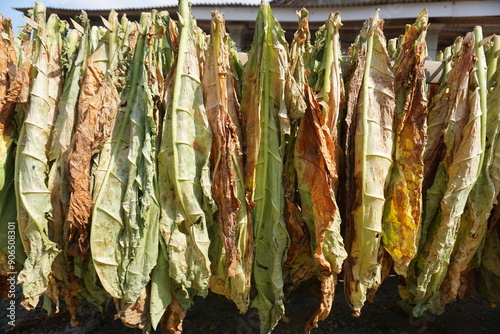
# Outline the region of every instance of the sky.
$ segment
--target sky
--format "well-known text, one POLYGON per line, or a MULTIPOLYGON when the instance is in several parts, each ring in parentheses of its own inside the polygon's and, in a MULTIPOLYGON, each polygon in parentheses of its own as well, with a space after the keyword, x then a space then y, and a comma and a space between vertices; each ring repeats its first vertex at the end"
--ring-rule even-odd
MULTIPOLYGON (((43 3, 48 7, 64 8, 99 9, 107 9, 149 7, 162 6, 176 4, 177 0, 106 0, 44 0, 43 3)), ((24 20, 21 13, 10 8, 15 7, 34 7, 34 0, 0 0, 0 12, 5 17, 12 19, 13 26, 16 32, 20 29, 15 28, 24 24, 24 20)), ((234 0, 218 0, 219 3, 228 2, 234 2, 234 0)), ((260 0, 254 0, 259 4, 260 0)), ((200 1, 208 1, 206 0, 197 0, 200 1)), ((194 0, 193 3, 197 1, 194 0)))

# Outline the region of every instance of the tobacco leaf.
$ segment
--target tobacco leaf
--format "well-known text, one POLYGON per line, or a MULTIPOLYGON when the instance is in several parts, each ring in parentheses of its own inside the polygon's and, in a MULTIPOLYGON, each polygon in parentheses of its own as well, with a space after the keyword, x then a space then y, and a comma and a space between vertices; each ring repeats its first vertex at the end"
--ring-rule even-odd
MULTIPOLYGON (((179 5, 179 41, 176 61, 166 81, 164 98, 165 108, 160 146, 157 157, 159 174, 158 178, 160 199, 160 230, 165 246, 165 259, 167 263, 161 271, 156 271, 157 284, 156 293, 165 298, 156 302, 154 309, 156 322, 163 308, 168 304, 177 303, 186 311, 191 305, 195 295, 205 296, 209 287, 210 269, 208 228, 212 222, 215 205, 211 197, 211 185, 209 175, 209 157, 212 141, 212 136, 204 106, 201 78, 202 62, 199 55, 205 51, 204 37, 191 14, 190 6, 187 1, 182 0, 179 5), (169 278, 162 287, 159 279, 166 274, 169 278)), ((175 319, 180 327, 185 312, 181 312, 181 317, 175 319)), ((170 317, 168 308, 164 317, 170 317)), ((172 45, 176 46, 176 41, 172 39, 172 45)), ((175 31, 171 31, 171 36, 175 36, 175 31)))
MULTIPOLYGON (((500 108, 498 98, 500 91, 498 85, 492 90, 488 90, 487 67, 484 49, 479 43, 483 39, 479 26, 475 31, 475 50, 476 64, 471 76, 472 84, 476 87, 473 93, 474 98, 479 99, 482 113, 488 115, 482 118, 483 124, 481 125, 485 133, 481 145, 484 149, 482 161, 477 179, 468 197, 458 228, 455 247, 451 256, 447 273, 441 286, 441 302, 443 306, 453 299, 457 298, 462 291, 468 291, 467 285, 473 286, 468 281, 472 276, 468 273, 479 265, 481 251, 488 225, 488 219, 497 199, 500 189, 498 179, 500 175, 497 154, 499 153, 498 148, 499 116, 500 108)), ((500 72, 497 71, 497 77, 492 80, 498 82, 500 72)), ((497 60, 493 59, 493 65, 497 60)))
POLYGON ((120 103, 119 84, 120 76, 126 75, 118 70, 120 59, 119 50, 123 43, 123 38, 117 34, 120 29, 116 12, 112 11, 109 18, 114 30, 108 30, 106 34, 93 54, 89 56, 83 76, 78 104, 78 114, 73 137, 66 161, 66 166, 69 190, 68 213, 66 219, 67 223, 70 227, 68 254, 79 257, 81 261, 89 255, 89 226, 92 209, 91 178, 91 168, 93 156, 99 153, 107 139, 111 136, 116 114, 120 103))
POLYGON ((52 264, 54 259, 60 251, 56 243, 50 239, 47 233, 49 224, 48 220, 51 210, 50 194, 46 183, 48 164, 46 153, 46 147, 50 141, 49 132, 51 111, 49 85, 50 78, 49 67, 49 32, 45 23, 46 15, 45 5, 36 4, 33 13, 33 21, 36 22, 34 56, 33 62, 36 69, 32 75, 32 87, 30 93, 29 106, 26 117, 20 132, 16 154, 15 183, 17 209, 19 232, 23 241, 24 249, 27 255, 23 270, 19 273, 18 281, 23 287, 24 298, 22 305, 28 309, 32 309, 38 304, 39 296, 45 292, 48 287, 52 264))
MULTIPOLYGON (((445 171, 446 184, 436 178, 435 185, 439 185, 436 194, 442 190, 442 197, 433 198, 438 202, 431 204, 438 207, 433 216, 426 210, 424 219, 431 219, 427 229, 426 238, 422 240, 420 248, 422 250, 415 259, 415 277, 410 280, 415 280, 416 286, 413 292, 415 305, 412 312, 417 317, 427 310, 437 313, 441 313, 441 306, 439 289, 446 273, 457 235, 458 226, 469 194, 477 179, 483 158, 485 130, 481 124, 485 124, 486 110, 482 110, 479 95, 479 89, 473 94, 469 94, 469 80, 460 83, 459 94, 455 100, 451 100, 451 113, 448 131, 445 134, 446 155, 441 165, 445 171), (460 135, 454 131, 453 126, 466 121, 460 135), (450 121, 455 118, 455 122, 450 121)), ((474 34, 468 33, 463 42, 462 54, 456 67, 469 73, 474 65, 474 34)), ((429 191, 433 190, 434 184, 429 191)), ((427 227, 424 222, 423 228, 427 227)))
POLYGON ((341 270, 343 261, 347 256, 340 231, 340 214, 335 195, 335 187, 338 182, 338 176, 334 157, 335 145, 331 137, 329 129, 319 104, 315 99, 310 88, 306 88, 306 95, 308 103, 308 107, 301 121, 296 143, 294 160, 297 172, 298 186, 302 207, 302 216, 306 223, 311 234, 311 245, 313 257, 318 266, 316 274, 321 282, 321 303, 308 322, 305 330, 308 334, 312 329, 317 327, 318 320, 324 320, 329 314, 333 300, 337 276, 341 270))
MULTIPOLYGON (((349 211, 352 207, 352 218, 347 221, 347 238, 349 258, 346 262, 345 275, 345 288, 346 296, 355 316, 359 316, 362 307, 368 294, 373 294, 381 283, 382 265, 380 261, 383 257, 379 256, 381 241, 383 208, 385 201, 385 192, 388 182, 393 161, 392 158, 394 134, 393 130, 395 103, 394 88, 394 79, 382 29, 382 22, 376 14, 366 21, 354 49, 359 55, 358 59, 365 59, 360 91, 356 101, 348 101, 348 117, 352 119, 349 108, 350 103, 356 106, 356 120, 355 129, 348 128, 347 133, 353 137, 353 152, 348 152, 353 160, 348 163, 347 168, 354 168, 348 191, 354 192, 353 202, 347 205, 349 211)), ((358 83, 358 78, 355 82, 351 78, 351 85, 358 83)), ((350 100, 357 96, 353 95, 347 96, 350 100)), ((356 85, 349 89, 357 90, 356 85)))
POLYGON ((251 274, 253 254, 250 209, 246 202, 243 172, 243 159, 241 147, 243 138, 239 103, 237 97, 238 85, 230 61, 232 42, 226 32, 224 16, 215 11, 212 15, 210 42, 208 47, 203 78, 205 106, 209 123, 213 133, 213 139, 210 158, 212 175, 212 193, 218 209, 215 215, 217 223, 213 225, 213 230, 211 238, 212 274, 210 281, 211 290, 224 295, 235 302, 242 314, 248 310, 251 281, 251 274))
POLYGON ((182 334, 183 329, 182 328, 183 321, 186 315, 187 310, 181 306, 177 300, 173 299, 172 303, 168 307, 163 320, 162 325, 162 329, 165 333, 172 334, 182 334))
MULTIPOLYGON (((291 120, 291 128, 290 135, 286 137, 286 144, 284 157, 283 184, 285 200, 285 204, 283 212, 283 216, 290 239, 290 246, 287 253, 287 257, 283 266, 284 286, 284 293, 286 297, 296 286, 299 282, 304 281, 312 277, 316 270, 317 265, 314 260, 310 244, 311 235, 305 222, 302 218, 300 199, 299 193, 297 187, 297 175, 294 156, 297 137, 300 122, 300 118, 291 120)), ((300 92, 300 97, 304 97, 304 88, 307 81, 306 71, 306 66, 309 62, 311 49, 308 19, 308 13, 306 9, 302 9, 298 14, 298 29, 295 33, 290 48, 290 71, 293 75, 300 92)))
POLYGON ((159 205, 157 195, 156 164, 156 125, 154 119, 154 104, 147 73, 152 48, 146 48, 151 21, 144 13, 141 17, 138 37, 134 52, 128 84, 122 93, 122 104, 118 111, 113 132, 101 151, 99 164, 95 173, 96 182, 90 241, 94 266, 103 286, 113 298, 122 299, 124 303, 134 303, 137 299, 150 279, 150 273, 156 263, 158 255, 158 229, 159 205))
POLYGON ((147 329, 150 325, 150 300, 149 285, 143 288, 136 301, 130 303, 126 303, 122 300, 116 299, 114 300, 117 313, 115 316, 115 319, 120 319, 125 326, 132 328, 147 329))
POLYGON ((385 248, 391 255, 395 263, 394 269, 399 274, 405 276, 409 263, 415 256, 418 250, 418 245, 422 212, 422 185, 424 170, 423 154, 427 139, 426 130, 427 118, 426 81, 424 65, 427 51, 425 39, 428 19, 427 10, 422 10, 416 22, 408 28, 402 38, 402 43, 399 47, 394 66, 396 103, 395 155, 385 210, 385 216, 383 226, 382 241, 385 248))
MULTIPOLYGON (((330 130, 330 135, 335 145, 338 145, 339 128, 341 115, 341 105, 344 101, 345 96, 342 74, 342 55, 339 31, 342 26, 340 12, 331 13, 326 23, 318 30, 315 44, 311 52, 311 64, 308 66, 311 68, 310 85, 315 91, 317 99, 327 105, 328 109, 324 111, 325 122, 330 130)), ((335 157, 338 165, 342 159, 342 150, 335 148, 335 157)))
POLYGON ((429 108, 428 125, 427 135, 428 139, 424 154, 424 178, 423 182, 424 202, 418 253, 407 269, 407 278, 404 284, 400 286, 400 295, 407 301, 412 303, 416 295, 417 277, 419 273, 419 268, 423 266, 428 249, 424 247, 429 237, 436 229, 434 220, 439 219, 440 202, 444 195, 448 180, 447 168, 453 155, 456 144, 460 142, 463 128, 467 120, 467 101, 469 74, 473 66, 469 55, 462 50, 463 38, 459 36, 455 41, 452 55, 450 49, 445 50, 445 60, 449 59, 446 69, 446 78, 443 82, 439 92, 433 100, 429 108), (451 56, 455 65, 451 67, 451 56), (460 81, 461 85, 455 83, 460 81))
POLYGON ((17 76, 22 72, 18 67, 18 61, 15 48, 14 49, 15 38, 13 33, 10 19, 5 19, 0 14, 0 54, 4 55, 0 60, 0 129, 1 139, 5 144, 1 145, 0 156, 4 156, 11 143, 10 135, 13 128, 13 115, 15 108, 15 106, 12 101, 16 99, 13 95, 17 93, 14 84, 17 76))
MULTIPOLYGON (((55 15, 51 15, 47 23, 47 28, 49 32, 49 93, 50 109, 48 130, 52 136, 46 146, 49 169, 47 184, 50 195, 52 210, 49 218, 48 231, 49 238, 58 244, 62 251, 56 257, 52 265, 52 270, 46 294, 54 302, 56 312, 59 312, 60 302, 60 296, 64 299, 71 316, 71 325, 76 326, 80 325, 76 312, 79 303, 76 297, 84 289, 73 272, 73 262, 66 253, 67 243, 67 230, 64 225, 67 209, 67 185, 64 173, 65 166, 63 157, 70 142, 72 128, 69 128, 68 133, 64 133, 65 138, 64 147, 59 146, 61 129, 53 123, 68 117, 73 121, 79 89, 80 73, 70 72, 75 75, 72 92, 67 91, 71 81, 70 77, 63 78, 63 58, 68 49, 68 44, 76 44, 76 42, 67 40, 69 38, 78 40, 80 36, 72 34, 66 37, 67 23, 61 20, 55 15), (65 103, 70 94, 74 95, 72 101, 66 110, 65 103)), ((85 42, 81 51, 82 55, 87 53, 85 42)), ((67 66, 73 67, 72 63, 67 66)))
MULTIPOLYGON (((161 177, 167 173, 162 173, 164 160, 158 158, 158 188, 160 209, 159 226, 159 244, 158 259, 151 275, 150 310, 151 325, 155 330, 164 315, 165 311, 173 299, 172 290, 172 280, 169 275, 168 256, 168 251, 165 243, 170 237, 170 232, 166 230, 164 224, 164 209, 172 210, 174 204, 165 199, 165 191, 162 190, 165 184, 161 177)), ((156 82, 158 86, 153 85, 154 89, 155 100, 158 106, 157 114, 158 133, 163 133, 164 95, 170 96, 164 92, 172 89, 173 85, 172 75, 173 76, 172 66, 176 55, 172 46, 178 42, 170 37, 177 38, 177 33, 171 32, 171 28, 177 30, 176 22, 172 20, 167 12, 159 12, 150 31, 150 35, 154 32, 159 39, 155 41, 157 48, 156 62, 149 64, 157 69, 153 71, 149 71, 150 77, 149 82, 156 82)), ((157 140, 157 147, 160 147, 160 140, 157 140)), ((158 139, 162 139, 159 135, 158 139)), ((173 198, 169 195, 169 199, 173 198)))
POLYGON ((259 312, 261 333, 270 333, 284 313, 283 295, 283 279, 282 270, 289 244, 289 238, 283 218, 284 198, 284 191, 282 183, 283 161, 285 147, 284 136, 290 131, 290 127, 285 99, 285 86, 289 70, 287 45, 283 31, 274 17, 268 3, 262 3, 256 19, 256 29, 249 58, 244 71, 241 108, 246 123, 245 152, 245 182, 249 199, 256 204, 252 212, 254 235, 254 251, 253 280, 256 291, 251 303, 259 312))
MULTIPOLYGON (((12 28, 10 19, 3 18, 0 14, 0 54, 4 55, 0 59, 0 226, 3 226, 0 230, 0 273, 7 279, 7 273, 16 269, 21 270, 25 258, 21 238, 15 237, 15 249, 19 250, 14 253, 9 245, 9 233, 8 224, 16 221, 16 196, 11 196, 14 192, 15 142, 19 130, 16 125, 16 119, 23 118, 20 112, 23 106, 16 111, 16 100, 20 91, 16 85, 21 76, 24 80, 24 85, 29 86, 29 77, 25 71, 27 67, 22 65, 22 59, 20 63, 23 69, 18 67, 18 59, 14 45, 19 41, 15 39, 12 28), (15 264, 9 263, 9 255, 14 255, 15 264)), ((27 96, 21 101, 19 102, 27 103, 27 96)), ((4 289, 5 295, 9 289, 4 289)))

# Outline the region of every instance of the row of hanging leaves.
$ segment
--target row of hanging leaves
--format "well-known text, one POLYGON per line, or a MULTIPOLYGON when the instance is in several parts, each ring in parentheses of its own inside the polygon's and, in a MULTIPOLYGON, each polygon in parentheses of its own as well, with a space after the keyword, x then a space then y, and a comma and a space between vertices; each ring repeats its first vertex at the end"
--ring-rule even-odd
POLYGON ((284 300, 299 283, 315 277, 320 287, 320 303, 305 326, 307 334, 331 313, 338 275, 343 275, 347 300, 356 317, 392 269, 402 276, 400 294, 413 316, 443 312, 446 303, 470 295, 476 271, 478 291, 491 303, 500 303, 498 199, 500 188, 499 151, 499 37, 483 38, 480 26, 440 54, 445 73, 441 85, 428 85, 425 76, 427 13, 425 9, 398 39, 386 41, 378 12, 366 22, 345 58, 342 54, 340 39, 341 14, 331 14, 311 45, 307 10, 298 11, 299 27, 290 46, 268 3, 261 4, 248 62, 243 65, 225 28, 224 15, 213 11, 209 36, 198 28, 187 0, 180 0, 177 22, 166 12, 143 13, 138 24, 111 12, 103 27, 91 26, 84 11, 72 28, 53 14, 47 20, 45 6, 37 3, 18 38, 14 36, 9 19, 2 18, 0 43, 1 227, 17 220, 17 248, 25 250, 11 256, 6 227, 0 236, 0 276, 17 267, 26 309, 33 309, 44 294, 57 310, 63 298, 74 326, 81 324, 76 310, 82 297, 103 308, 112 297, 119 317, 127 326, 148 330, 161 324, 165 332, 181 333, 183 320, 195 296, 206 296, 209 289, 232 300, 243 314, 251 307, 258 309, 261 333, 270 333, 285 313, 284 300))

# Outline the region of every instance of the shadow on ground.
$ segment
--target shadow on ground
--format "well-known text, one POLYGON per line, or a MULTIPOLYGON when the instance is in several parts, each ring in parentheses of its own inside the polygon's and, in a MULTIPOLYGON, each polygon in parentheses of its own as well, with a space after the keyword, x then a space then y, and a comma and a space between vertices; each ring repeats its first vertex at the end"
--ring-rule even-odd
MULTIPOLYGON (((500 308, 491 308, 487 303, 475 296, 458 303, 448 305, 444 314, 435 318, 433 322, 409 319, 408 315, 404 313, 398 305, 399 297, 397 291, 397 277, 391 276, 384 283, 376 294, 374 302, 365 305, 359 318, 352 317, 351 312, 345 300, 342 283, 337 288, 337 294, 330 316, 320 324, 319 329, 313 330, 312 334, 333 333, 343 334, 350 333, 385 333, 408 334, 414 333, 451 334, 500 333, 500 308)), ((15 327, 6 327, 7 323, 6 313, 7 301, 3 300, 0 309, 0 332, 25 334, 90 333, 99 333, 140 334, 140 330, 127 328, 118 320, 114 319, 114 309, 111 303, 103 316, 92 304, 81 304, 79 315, 84 324, 83 328, 71 328, 69 324, 69 313, 63 310, 49 317, 40 305, 35 310, 28 312, 19 305, 20 293, 18 293, 16 314, 17 318, 15 327)), ((258 334, 259 323, 257 311, 251 308, 246 315, 241 315, 233 304, 223 297, 210 293, 207 298, 196 298, 194 305, 188 312, 184 324, 184 334, 258 334)), ((286 301, 286 319, 278 324, 273 333, 278 334, 302 334, 305 323, 317 305, 319 298, 314 293, 316 286, 312 279, 298 287, 286 301)))

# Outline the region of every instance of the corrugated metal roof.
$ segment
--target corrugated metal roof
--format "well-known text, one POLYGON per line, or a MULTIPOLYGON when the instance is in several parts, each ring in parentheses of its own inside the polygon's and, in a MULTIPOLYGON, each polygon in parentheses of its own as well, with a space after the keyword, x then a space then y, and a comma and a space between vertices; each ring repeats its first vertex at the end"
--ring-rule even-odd
POLYGON ((374 5, 396 4, 409 3, 418 3, 439 2, 450 1, 448 0, 276 0, 272 2, 272 7, 303 7, 307 8, 311 7, 329 7, 333 6, 342 7, 346 7, 374 5))
MULTIPOLYGON (((194 1, 189 1, 194 5, 208 5, 212 6, 217 5, 215 6, 223 5, 230 6, 234 5, 239 6, 259 6, 261 2, 261 0, 226 0, 228 1, 222 0, 192 0, 194 1)), ((174 0, 173 2, 177 5, 178 1, 174 0)), ((171 0, 166 0, 169 1, 173 1, 171 0)))
MULTIPOLYGON (((178 8, 178 0, 164 0, 161 6, 128 7, 120 8, 122 7, 104 8, 87 8, 83 7, 73 8, 55 7, 47 6, 48 11, 49 10, 68 11, 83 10, 87 12, 106 11, 114 10, 121 11, 150 11, 153 9, 161 10, 163 9, 178 8)), ((190 2, 193 6, 212 7, 218 6, 235 7, 255 7, 260 6, 261 0, 190 0, 190 2)), ((23 12, 32 8, 33 7, 17 7, 13 9, 23 12)))
MULTIPOLYGON (((197 6, 222 6, 220 5, 229 6, 259 6, 262 0, 190 0, 190 4, 197 6)), ((178 7, 178 0, 165 0, 163 6, 168 7, 178 7)))
MULTIPOLYGON (((468 26, 462 26, 446 25, 442 30, 441 32, 444 33, 448 32, 457 35, 464 35, 469 32, 473 32, 475 26, 472 25, 468 26)), ((500 34, 500 25, 496 25, 498 26, 482 26, 483 37, 484 36, 488 36, 494 34, 500 34)))

